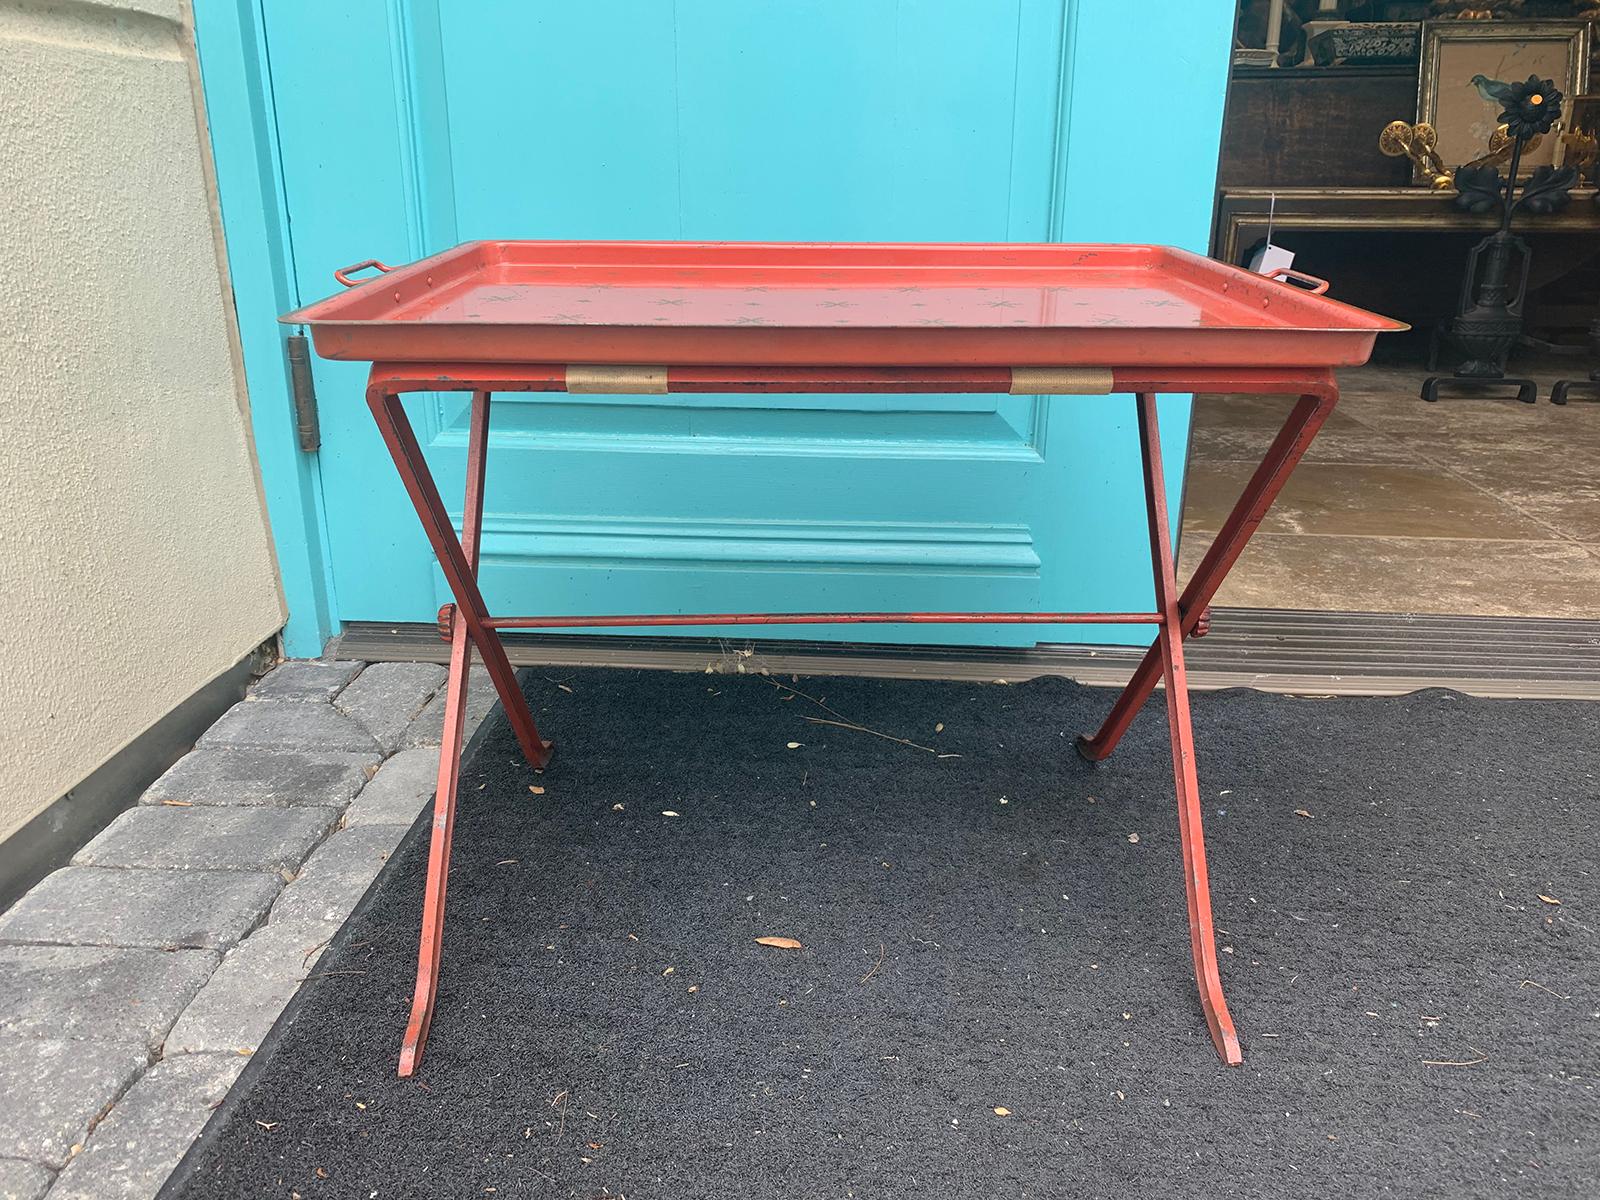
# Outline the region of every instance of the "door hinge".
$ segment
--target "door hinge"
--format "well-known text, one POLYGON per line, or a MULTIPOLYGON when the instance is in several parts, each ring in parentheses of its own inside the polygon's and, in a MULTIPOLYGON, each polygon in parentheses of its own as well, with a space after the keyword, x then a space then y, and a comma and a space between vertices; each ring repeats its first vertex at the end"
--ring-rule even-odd
POLYGON ((314 452, 320 447, 320 433, 316 398, 307 337, 296 333, 286 338, 286 352, 290 370, 291 397, 295 415, 296 429, 300 449, 305 452, 314 452))

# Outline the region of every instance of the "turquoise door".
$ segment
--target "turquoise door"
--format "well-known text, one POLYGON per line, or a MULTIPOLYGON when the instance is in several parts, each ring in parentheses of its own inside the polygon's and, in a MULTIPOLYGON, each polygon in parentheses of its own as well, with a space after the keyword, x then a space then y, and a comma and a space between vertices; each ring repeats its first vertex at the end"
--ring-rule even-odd
MULTIPOLYGON (((1153 7, 1070 0, 506 0, 272 1, 260 9, 287 232, 288 277, 299 302, 334 291, 331 270, 360 258, 404 263, 468 239, 505 237, 808 240, 1123 240, 1205 245, 1233 9, 1230 0, 1153 7)), ((492 608, 525 612, 1125 608, 1151 604, 1130 400, 1015 397, 504 396, 494 406, 481 577, 492 608)), ((360 365, 316 364, 323 444, 316 457, 331 611, 335 620, 428 621, 448 594, 363 403, 360 365)), ((466 406, 459 396, 416 397, 409 409, 448 503, 461 495, 466 406)), ((1019 644, 1084 638, 1082 628, 787 628, 779 635, 1019 644)), ((1182 486, 1188 402, 1174 397, 1163 411, 1174 498, 1182 486)))

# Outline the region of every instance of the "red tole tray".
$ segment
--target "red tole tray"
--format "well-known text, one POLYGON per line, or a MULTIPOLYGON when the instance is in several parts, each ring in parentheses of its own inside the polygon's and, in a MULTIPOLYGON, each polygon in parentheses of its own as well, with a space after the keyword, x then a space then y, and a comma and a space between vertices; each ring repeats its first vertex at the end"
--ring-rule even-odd
POLYGON ((309 325, 318 354, 338 360, 688 365, 835 366, 1081 366, 1330 367, 1365 363, 1377 334, 1407 326, 1287 284, 1180 250, 1151 246, 1036 244, 867 244, 487 241, 469 243, 402 268, 365 263, 382 274, 351 284, 352 266, 336 274, 351 290, 289 313, 283 322, 309 325))

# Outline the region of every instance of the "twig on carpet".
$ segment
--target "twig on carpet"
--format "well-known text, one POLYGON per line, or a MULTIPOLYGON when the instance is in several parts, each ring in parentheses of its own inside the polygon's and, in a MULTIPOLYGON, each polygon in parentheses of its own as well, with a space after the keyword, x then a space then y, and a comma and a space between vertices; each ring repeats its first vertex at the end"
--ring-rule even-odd
POLYGON ((769 677, 763 677, 771 686, 808 700, 838 720, 829 720, 807 716, 801 718, 812 723, 835 726, 865 733, 902 745, 929 753, 941 758, 960 758, 959 754, 942 754, 934 748, 923 745, 870 728, 852 721, 817 697, 812 696, 791 684, 784 684, 769 677))
POLYGON ((880 953, 876 962, 873 966, 861 979, 861 984, 865 984, 882 966, 886 953, 886 948, 884 943, 880 942, 880 953))

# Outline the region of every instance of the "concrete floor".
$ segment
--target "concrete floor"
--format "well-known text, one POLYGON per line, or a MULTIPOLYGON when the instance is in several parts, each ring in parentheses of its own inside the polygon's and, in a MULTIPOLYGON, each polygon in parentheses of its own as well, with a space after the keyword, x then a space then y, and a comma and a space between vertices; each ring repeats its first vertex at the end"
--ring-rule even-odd
MULTIPOLYGON (((1562 409, 1546 400, 1553 371, 1534 372, 1546 384, 1535 406, 1495 399, 1420 401, 1417 393, 1424 372, 1416 367, 1371 366, 1342 373, 1343 397, 1215 601, 1228 606, 1600 619, 1600 404, 1574 402, 1562 409)), ((1287 411, 1288 400, 1276 397, 1210 396, 1198 398, 1180 566, 1185 575, 1198 562, 1287 411)))

